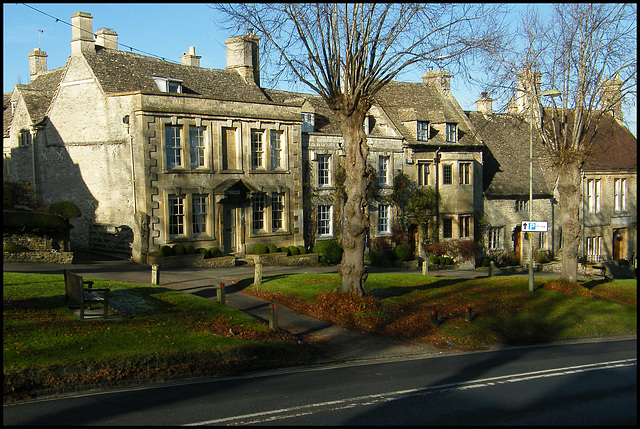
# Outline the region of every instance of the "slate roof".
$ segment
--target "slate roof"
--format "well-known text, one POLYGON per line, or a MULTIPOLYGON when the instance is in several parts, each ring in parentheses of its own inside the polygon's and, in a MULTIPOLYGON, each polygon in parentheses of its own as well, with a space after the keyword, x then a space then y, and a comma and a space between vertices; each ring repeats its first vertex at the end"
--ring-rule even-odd
MULTIPOLYGON (((488 198, 502 198, 529 197, 529 177, 530 131, 529 124, 520 115, 500 114, 492 114, 486 118, 481 112, 468 112, 469 117, 486 146, 483 169, 483 190, 488 198)), ((534 137, 533 188, 533 196, 538 198, 543 197, 551 197, 552 193, 549 189, 536 155, 540 153, 542 149, 540 141, 534 137)))
POLYGON ((25 102, 33 124, 37 124, 44 119, 58 88, 65 69, 66 68, 62 67, 39 74, 27 85, 16 85, 16 89, 20 92, 25 102))
POLYGON ((592 146, 591 151, 588 155, 584 165, 583 169, 587 171, 594 170, 637 170, 637 138, 624 126, 617 121, 611 116, 607 114, 600 122, 596 137, 596 141, 592 146))
POLYGON ((106 49, 96 46, 96 53, 85 53, 84 56, 106 94, 133 92, 140 92, 162 94, 152 77, 160 77, 178 80, 182 81, 183 94, 228 101, 237 101, 251 103, 269 103, 268 99, 260 88, 251 80, 245 81, 236 71, 202 68, 178 64, 163 60, 123 51, 106 49))
POLYGON ((396 127, 403 135, 410 145, 422 145, 451 147, 460 146, 482 146, 481 141, 475 136, 475 132, 470 126, 465 115, 453 97, 446 96, 435 87, 421 83, 399 82, 393 81, 384 86, 375 97, 375 101, 383 108, 396 127), (414 136, 402 123, 404 121, 427 121, 431 123, 458 123, 458 141, 454 143, 446 142, 446 137, 443 132, 434 133, 433 127, 428 142, 418 142, 414 136))
POLYGON ((295 106, 302 106, 305 100, 310 103, 314 111, 315 117, 314 132, 321 133, 327 135, 338 136, 342 135, 339 124, 339 118, 337 114, 329 108, 321 96, 314 94, 292 92, 277 90, 270 90, 264 89, 265 93, 275 102, 295 106))

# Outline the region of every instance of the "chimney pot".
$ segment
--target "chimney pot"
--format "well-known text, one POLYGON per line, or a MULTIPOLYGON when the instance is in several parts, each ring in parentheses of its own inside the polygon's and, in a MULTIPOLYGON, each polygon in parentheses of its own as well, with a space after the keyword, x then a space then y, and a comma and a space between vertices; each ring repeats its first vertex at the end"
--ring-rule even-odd
POLYGON ((92 17, 90 13, 82 12, 75 12, 71 17, 72 34, 71 47, 71 52, 73 56, 87 52, 95 52, 94 37, 92 27, 92 17))
POLYGON ((47 71, 47 54, 45 51, 41 51, 39 48, 35 48, 34 51, 29 52, 28 56, 29 58, 29 64, 30 74, 31 78, 32 78, 41 73, 47 71))

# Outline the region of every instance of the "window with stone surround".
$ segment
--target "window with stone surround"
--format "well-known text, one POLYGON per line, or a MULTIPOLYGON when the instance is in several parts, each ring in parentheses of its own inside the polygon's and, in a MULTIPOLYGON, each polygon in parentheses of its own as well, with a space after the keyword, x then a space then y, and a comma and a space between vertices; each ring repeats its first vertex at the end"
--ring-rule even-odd
POLYGON ((251 202, 252 212, 252 226, 253 232, 256 232, 264 230, 265 208, 265 197, 264 193, 257 193, 253 194, 251 202))
POLYGON ((199 126, 193 126, 192 124, 189 128, 189 138, 190 146, 191 164, 191 168, 194 169, 206 167, 205 160, 205 142, 204 133, 205 127, 199 126))
POLYGON ((319 205, 317 213, 318 237, 329 237, 333 236, 332 225, 333 227, 332 216, 333 214, 332 205, 319 205))
POLYGON ((614 180, 614 208, 615 212, 619 212, 626 211, 627 207, 626 206, 627 180, 627 179, 618 178, 614 180))
POLYGON ((390 223, 391 216, 390 207, 392 207, 388 204, 379 204, 378 207, 378 229, 377 227, 378 234, 387 234, 391 232, 390 223))
POLYGON ((169 237, 172 238, 177 236, 184 235, 185 230, 184 227, 185 223, 184 200, 184 196, 178 195, 169 195, 168 199, 169 207, 169 237))
POLYGON ((272 227, 272 231, 276 231, 283 230, 284 197, 284 193, 280 193, 274 192, 271 196, 271 207, 272 227))
POLYGON ((384 156, 380 155, 378 165, 378 176, 379 186, 386 186, 390 185, 390 156, 384 156))
POLYGON ((198 194, 194 194, 192 197, 192 232, 194 237, 199 235, 206 234, 207 215, 208 199, 207 195, 198 194))
POLYGON ((181 139, 182 126, 170 125, 165 125, 165 132, 166 156, 167 169, 171 169, 183 166, 183 147, 181 139))
POLYGON ((270 139, 271 161, 271 169, 274 170, 282 169, 284 167, 283 156, 282 158, 283 153, 282 140, 283 132, 278 130, 270 130, 270 139))
POLYGON ((251 166, 252 170, 264 168, 264 130, 251 130, 251 166))
POLYGON ((443 164, 442 167, 443 176, 442 180, 443 180, 442 184, 444 185, 448 185, 452 184, 452 165, 443 164))
POLYGON ((318 186, 322 187, 325 186, 331 186, 331 155, 324 155, 317 155, 318 175, 318 186))

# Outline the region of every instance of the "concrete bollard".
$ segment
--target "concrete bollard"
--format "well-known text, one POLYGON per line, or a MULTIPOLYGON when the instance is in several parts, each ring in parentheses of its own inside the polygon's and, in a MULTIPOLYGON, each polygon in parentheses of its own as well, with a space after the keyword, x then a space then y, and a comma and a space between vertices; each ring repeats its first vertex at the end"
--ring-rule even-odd
POLYGON ((422 266, 422 275, 424 276, 428 275, 428 260, 424 260, 422 266))
POLYGON ((488 277, 492 277, 493 276, 494 268, 494 263, 495 262, 491 261, 489 266, 488 277))
POLYGON ((269 325, 270 329, 277 330, 278 328, 277 306, 278 305, 274 303, 270 303, 269 314, 269 325))
POLYGON ((220 283, 220 285, 216 288, 217 292, 216 298, 217 296, 217 301, 223 304, 224 306, 225 302, 225 288, 224 283, 220 283))
POLYGON ((154 284, 159 284, 159 267, 157 264, 153 264, 152 267, 152 274, 151 283, 154 284))
POLYGON ((470 307, 466 307, 465 310, 465 319, 469 322, 471 322, 473 319, 472 308, 470 307))

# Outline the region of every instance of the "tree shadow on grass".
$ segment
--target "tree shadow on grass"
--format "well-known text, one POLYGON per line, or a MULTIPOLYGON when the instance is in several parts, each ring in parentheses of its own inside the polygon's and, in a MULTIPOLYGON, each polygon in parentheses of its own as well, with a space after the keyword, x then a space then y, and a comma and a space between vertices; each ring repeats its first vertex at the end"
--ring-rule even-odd
POLYGON ((437 289, 462 283, 468 281, 468 279, 452 279, 448 278, 429 283, 416 286, 394 286, 383 288, 374 288, 369 291, 370 296, 381 300, 387 298, 396 297, 410 294, 415 291, 424 291, 433 289, 437 289))

